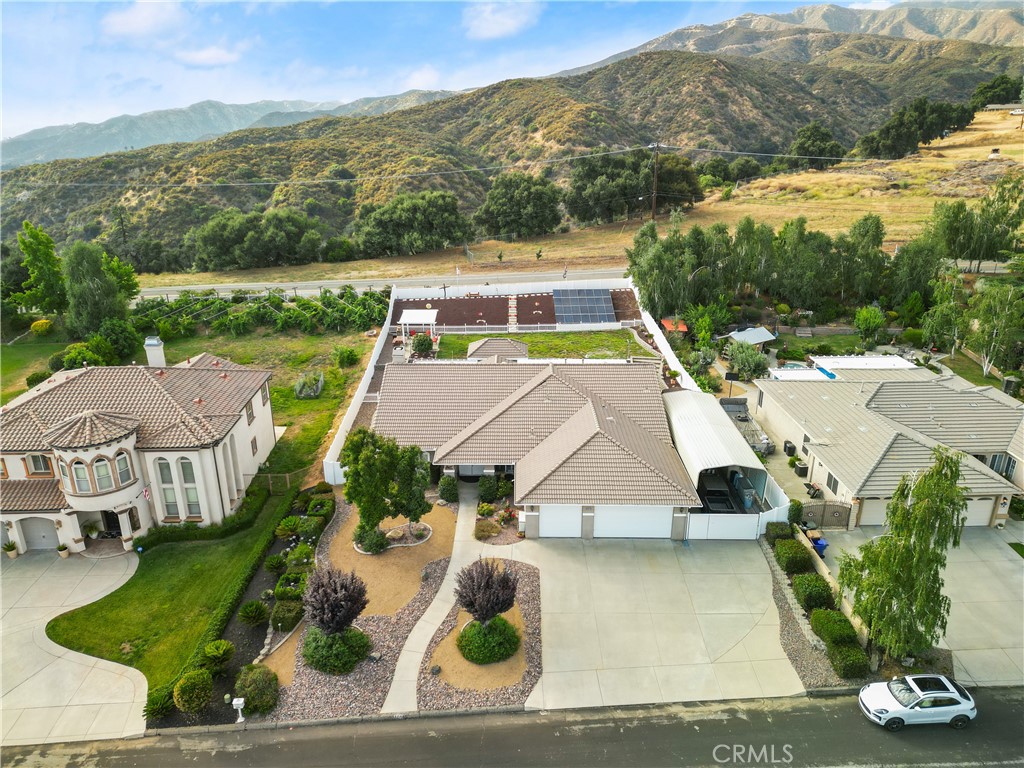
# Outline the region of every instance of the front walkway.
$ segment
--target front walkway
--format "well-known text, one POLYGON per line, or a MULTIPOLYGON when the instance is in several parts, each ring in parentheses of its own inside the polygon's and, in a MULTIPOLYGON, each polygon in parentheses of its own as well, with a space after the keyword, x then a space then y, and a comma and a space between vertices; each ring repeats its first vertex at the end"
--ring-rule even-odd
POLYGON ((382 711, 388 713, 416 711, 416 680, 427 645, 453 605, 454 578, 459 569, 482 555, 524 561, 541 569, 543 676, 526 703, 532 710, 794 695, 805 691, 780 644, 777 613, 768 566, 756 542, 699 541, 688 544, 659 540, 608 539, 589 541, 570 539, 527 540, 501 547, 482 544, 473 538, 477 486, 460 482, 460 508, 451 563, 439 593, 410 636, 402 652, 395 677, 382 711))
POLYGON ((147 692, 147 680, 138 670, 64 649, 46 638, 45 627, 50 619, 71 609, 95 601, 127 582, 139 564, 134 552, 107 559, 88 559, 77 554, 61 560, 55 551, 31 551, 13 560, 2 559, 2 615, 0 671, 3 686, 0 710, 3 746, 101 739, 141 735, 146 728, 143 713, 147 692))
MULTIPOLYGON (((1024 523, 1010 520, 1003 531, 985 527, 965 528, 960 547, 948 551, 944 593, 952 600, 946 635, 939 645, 952 650, 955 676, 967 685, 1024 685, 1024 559, 1008 546, 1008 542, 1024 542, 1024 523)), ((838 572, 837 557, 840 551, 854 552, 863 542, 884 532, 881 526, 865 526, 858 530, 826 532, 830 546, 824 559, 834 573, 838 572)))

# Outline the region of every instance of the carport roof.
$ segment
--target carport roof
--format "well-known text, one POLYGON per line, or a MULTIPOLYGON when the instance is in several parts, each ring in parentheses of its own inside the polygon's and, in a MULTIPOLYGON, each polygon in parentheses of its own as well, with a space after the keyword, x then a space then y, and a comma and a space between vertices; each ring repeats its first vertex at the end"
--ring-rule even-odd
POLYGON ((701 471, 720 467, 735 466, 763 469, 763 465, 714 396, 703 392, 683 390, 662 393, 666 411, 677 451, 690 477, 697 478, 701 471))

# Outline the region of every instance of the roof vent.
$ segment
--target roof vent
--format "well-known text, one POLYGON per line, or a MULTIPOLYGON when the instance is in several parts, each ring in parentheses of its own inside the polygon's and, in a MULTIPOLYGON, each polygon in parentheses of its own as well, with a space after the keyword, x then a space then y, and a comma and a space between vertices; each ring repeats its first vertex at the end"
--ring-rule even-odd
POLYGON ((163 377, 166 375, 166 371, 161 368, 156 371, 156 375, 159 377, 163 377))
POLYGON ((217 375, 222 379, 226 381, 229 377, 228 373, 224 372, 223 372, 217 375))
POLYGON ((196 397, 193 401, 194 404, 198 405, 202 405, 204 402, 203 398, 199 397, 196 397))

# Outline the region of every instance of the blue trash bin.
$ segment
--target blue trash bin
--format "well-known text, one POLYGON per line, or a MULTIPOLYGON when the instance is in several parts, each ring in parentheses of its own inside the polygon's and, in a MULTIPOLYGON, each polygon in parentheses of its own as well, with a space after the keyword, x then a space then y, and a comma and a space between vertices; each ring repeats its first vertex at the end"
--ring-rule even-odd
POLYGON ((819 557, 822 558, 825 551, 829 545, 826 539, 822 538, 817 538, 813 543, 814 548, 819 557))

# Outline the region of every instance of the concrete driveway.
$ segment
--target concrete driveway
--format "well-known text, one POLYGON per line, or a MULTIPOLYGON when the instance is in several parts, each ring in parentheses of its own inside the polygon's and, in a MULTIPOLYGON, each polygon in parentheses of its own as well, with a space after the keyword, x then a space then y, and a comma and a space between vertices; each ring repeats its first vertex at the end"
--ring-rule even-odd
POLYGON ((124 737, 143 734, 146 725, 142 714, 147 692, 146 677, 134 669, 71 651, 51 642, 44 633, 48 620, 75 607, 93 602, 124 584, 136 570, 138 561, 134 552, 107 559, 88 559, 78 554, 62 560, 53 551, 32 551, 13 560, 3 558, 0 576, 2 615, 0 665, 0 720, 3 726, 0 741, 4 746, 124 737))
MULTIPOLYGON (((945 639, 940 644, 952 650, 956 678, 968 685, 1024 685, 1024 559, 1008 546, 1010 541, 1024 542, 1024 523, 1010 520, 1003 531, 987 528, 965 528, 960 548, 948 551, 944 592, 952 601, 945 639)), ((837 572, 836 555, 838 550, 853 551, 868 539, 884 532, 881 527, 870 526, 849 532, 834 532, 826 534, 831 546, 826 553, 826 562, 833 571, 837 572)))
POLYGON ((794 695, 805 691, 780 644, 777 611, 771 595, 771 578, 763 555, 755 542, 679 542, 611 539, 589 541, 548 539, 525 541, 514 546, 513 557, 539 566, 541 574, 543 653, 543 676, 527 702, 529 708, 548 709, 794 695))

